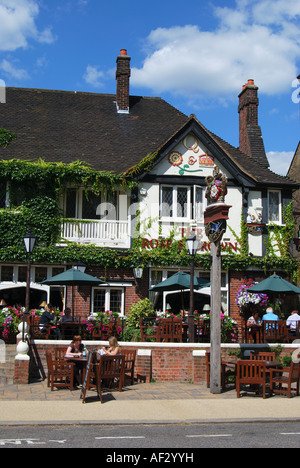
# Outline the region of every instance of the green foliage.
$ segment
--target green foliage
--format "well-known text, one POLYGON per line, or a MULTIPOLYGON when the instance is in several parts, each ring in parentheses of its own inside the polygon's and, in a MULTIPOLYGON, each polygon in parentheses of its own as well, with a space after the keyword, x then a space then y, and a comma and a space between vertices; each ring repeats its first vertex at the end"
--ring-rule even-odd
POLYGON ((146 299, 141 300, 131 306, 127 320, 127 326, 137 328, 135 329, 139 328, 139 318, 144 318, 151 317, 155 316, 155 312, 152 304, 150 300, 146 298, 146 299))
POLYGON ((16 134, 7 130, 3 128, 0 128, 0 146, 6 148, 11 141, 16 138, 16 134))
POLYGON ((291 242, 294 236, 295 224, 296 222, 292 212, 293 206, 293 202, 288 203, 290 204, 283 208, 283 219, 284 223, 283 225, 279 225, 272 223, 267 226, 268 232, 268 238, 266 244, 267 249, 266 256, 271 257, 278 256, 278 254, 283 258, 291 258, 291 242))

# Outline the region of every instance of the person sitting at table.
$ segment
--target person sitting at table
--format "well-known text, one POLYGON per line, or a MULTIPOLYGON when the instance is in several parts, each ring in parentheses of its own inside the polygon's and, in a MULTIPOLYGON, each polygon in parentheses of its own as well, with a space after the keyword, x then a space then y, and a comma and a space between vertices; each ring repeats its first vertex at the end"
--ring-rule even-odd
POLYGON ((100 355, 107 355, 112 356, 116 355, 120 353, 120 348, 117 340, 116 337, 112 336, 111 336, 108 341, 109 343, 109 348, 104 347, 103 346, 101 350, 97 350, 100 355))
MULTIPOLYGON (((81 342, 81 336, 77 335, 78 336, 75 336, 67 349, 66 354, 68 356, 72 356, 75 358, 79 358, 83 356, 84 346, 81 342)), ((84 365, 84 363, 75 361, 74 372, 75 384, 76 386, 76 381, 78 386, 82 387, 82 372, 84 365)))
POLYGON ((61 337, 60 330, 56 327, 55 322, 56 319, 54 311, 52 304, 47 304, 43 313, 40 318, 39 323, 39 328, 43 334, 47 331, 47 328, 51 327, 50 330, 50 334, 57 339, 61 339, 61 337))
POLYGON ((291 315, 287 318, 286 323, 286 324, 289 328, 289 335, 294 336, 296 335, 297 325, 297 324, 300 320, 300 315, 298 314, 298 310, 292 310, 291 315))
POLYGON ((262 320, 263 321, 278 321, 278 317, 274 312, 272 307, 268 307, 266 310, 266 314, 263 315, 262 320))
POLYGON ((71 309, 70 308, 66 308, 64 314, 61 318, 60 321, 63 323, 67 322, 71 322, 73 321, 71 313, 71 309))
POLYGON ((252 316, 248 318, 247 323, 247 327, 249 331, 250 334, 252 335, 254 343, 256 343, 256 335, 257 327, 260 327, 262 322, 261 321, 258 312, 254 312, 252 316))

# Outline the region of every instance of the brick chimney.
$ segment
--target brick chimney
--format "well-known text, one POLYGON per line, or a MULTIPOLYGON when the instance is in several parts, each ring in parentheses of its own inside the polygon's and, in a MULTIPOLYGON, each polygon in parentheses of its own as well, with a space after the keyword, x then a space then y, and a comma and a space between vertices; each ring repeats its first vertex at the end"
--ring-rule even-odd
POLYGON ((252 157, 257 158, 260 163, 266 167, 270 167, 266 155, 260 126, 258 124, 258 108, 259 104, 258 93, 258 88, 254 83, 254 79, 249 79, 247 83, 243 87, 242 91, 239 95, 239 105, 238 109, 239 115, 239 150, 252 157))
POLYGON ((116 97, 117 101, 117 111, 120 113, 129 113, 129 84, 131 73, 130 66, 130 62, 131 58, 127 54, 127 49, 122 49, 117 59, 116 82, 117 80, 117 93, 116 97))

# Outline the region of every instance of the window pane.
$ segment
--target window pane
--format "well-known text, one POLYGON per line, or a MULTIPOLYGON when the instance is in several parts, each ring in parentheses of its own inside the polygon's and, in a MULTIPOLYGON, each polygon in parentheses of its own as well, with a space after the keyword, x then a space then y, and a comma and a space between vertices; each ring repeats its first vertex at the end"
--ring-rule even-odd
POLYGON ((187 203, 188 199, 187 188, 182 187, 177 189, 177 217, 181 218, 186 217, 187 217, 187 203))
POLYGON ((279 207, 280 201, 280 193, 278 192, 269 192, 269 222, 278 222, 280 221, 279 216, 280 211, 279 207))
POLYGON ((171 187, 163 187, 162 190, 162 204, 161 215, 164 217, 172 217, 173 215, 173 208, 172 210, 173 202, 173 188, 171 187))
POLYGON ((121 290, 111 290, 110 293, 110 309, 112 312, 116 312, 121 313, 122 309, 121 308, 121 302, 122 294, 121 290))
POLYGON ((194 217, 196 221, 201 221, 203 218, 203 192, 201 187, 195 186, 194 188, 195 192, 194 197, 194 217))
POLYGON ((105 303, 105 290, 95 290, 94 299, 94 309, 93 309, 95 313, 99 312, 103 312, 106 310, 105 303))
POLYGON ((27 267, 21 266, 19 266, 18 269, 18 282, 26 282, 27 280, 27 267))
POLYGON ((6 206, 6 183, 1 182, 0 185, 0 208, 5 208, 6 206))
POLYGON ((88 193, 83 192, 82 207, 82 219, 97 219, 97 209, 101 202, 101 197, 100 195, 96 195, 90 191, 88 191, 88 193))
POLYGON ((74 189, 68 189, 66 195, 66 207, 65 214, 66 218, 76 218, 76 199, 77 191, 74 189))
POLYGON ((47 267, 36 267, 35 270, 35 282, 38 283, 43 281, 47 279, 47 267))
POLYGON ((13 281, 13 266, 2 266, 1 271, 1 281, 13 281))

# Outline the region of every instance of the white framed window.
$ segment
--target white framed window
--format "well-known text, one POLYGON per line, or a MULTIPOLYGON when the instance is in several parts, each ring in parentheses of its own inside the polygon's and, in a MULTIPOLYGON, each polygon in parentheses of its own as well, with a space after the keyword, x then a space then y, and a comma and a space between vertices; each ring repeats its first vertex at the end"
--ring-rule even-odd
POLYGON ((192 187, 184 186, 172 186, 162 185, 161 188, 160 198, 161 202, 160 209, 160 215, 162 220, 183 221, 189 221, 193 219, 197 221, 203 221, 204 214, 203 191, 202 187, 196 185, 192 187))
POLYGON ((86 190, 83 188, 78 189, 74 188, 67 188, 64 197, 64 213, 66 218, 92 220, 118 220, 119 193, 116 191, 113 193, 104 195, 103 193, 95 194, 90 190, 86 190))
POLYGON ((282 224, 282 218, 281 197, 281 191, 279 190, 269 190, 268 193, 268 221, 269 223, 282 224))
POLYGON ((103 287, 101 288, 93 288, 92 293, 92 314, 96 314, 100 312, 110 311, 119 313, 120 317, 125 315, 124 305, 125 307, 125 289, 121 287, 103 287))

